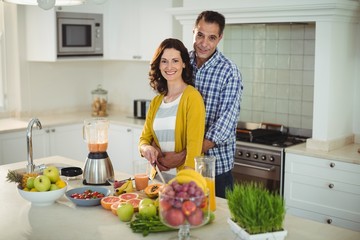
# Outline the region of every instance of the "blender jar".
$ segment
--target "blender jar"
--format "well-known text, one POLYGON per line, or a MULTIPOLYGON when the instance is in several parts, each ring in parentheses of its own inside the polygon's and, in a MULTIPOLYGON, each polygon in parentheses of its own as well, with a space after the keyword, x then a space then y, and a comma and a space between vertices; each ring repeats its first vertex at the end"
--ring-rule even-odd
POLYGON ((108 145, 108 135, 109 121, 106 119, 100 118, 96 118, 98 119, 85 120, 84 122, 83 133, 83 138, 87 144, 88 146, 89 151, 93 153, 102 152, 106 152, 108 145))
POLYGON ((92 96, 92 116, 103 117, 107 116, 107 101, 108 103, 107 95, 108 91, 103 89, 102 89, 101 85, 98 85, 97 89, 96 89, 91 92, 92 96))

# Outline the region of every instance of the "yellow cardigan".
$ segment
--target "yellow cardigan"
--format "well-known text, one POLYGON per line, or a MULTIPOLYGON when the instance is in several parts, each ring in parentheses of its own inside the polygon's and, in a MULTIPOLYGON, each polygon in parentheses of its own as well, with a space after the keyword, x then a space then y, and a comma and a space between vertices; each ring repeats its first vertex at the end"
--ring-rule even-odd
MULTIPOLYGON (((186 166, 194 168, 195 164, 194 157, 201 155, 205 128, 205 108, 202 96, 193 86, 189 85, 185 88, 180 100, 176 117, 175 134, 175 152, 180 152, 185 149, 187 150, 185 164, 176 169, 179 170, 186 166)), ((163 101, 164 95, 156 95, 151 102, 149 108, 141 136, 140 135, 139 147, 144 144, 150 144, 154 140, 158 147, 159 143, 153 128, 153 123, 158 109, 163 101)))

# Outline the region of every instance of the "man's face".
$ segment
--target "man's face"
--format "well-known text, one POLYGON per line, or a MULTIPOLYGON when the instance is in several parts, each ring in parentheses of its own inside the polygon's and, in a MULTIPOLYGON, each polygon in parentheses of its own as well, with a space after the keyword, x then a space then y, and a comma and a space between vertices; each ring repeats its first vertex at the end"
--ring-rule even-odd
POLYGON ((202 60, 206 60, 210 58, 215 51, 218 44, 222 38, 222 35, 219 35, 219 25, 215 23, 208 23, 201 19, 198 24, 194 29, 193 32, 194 33, 193 46, 197 56, 197 58, 201 58, 202 60))

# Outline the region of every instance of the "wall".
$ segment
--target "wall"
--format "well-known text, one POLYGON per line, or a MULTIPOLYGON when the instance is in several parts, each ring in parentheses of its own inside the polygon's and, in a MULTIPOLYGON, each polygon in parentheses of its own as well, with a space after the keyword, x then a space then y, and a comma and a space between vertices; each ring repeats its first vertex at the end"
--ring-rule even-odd
POLYGON ((285 24, 234 24, 226 26, 223 40, 224 53, 237 64, 242 74, 244 85, 244 89, 241 106, 240 120, 247 122, 266 122, 282 124, 291 128, 312 129, 313 111, 314 71, 315 36, 315 24, 285 24))
POLYGON ((360 134, 359 127, 353 127, 359 124, 359 108, 355 108, 356 102, 359 98, 353 90, 357 85, 360 53, 355 50, 360 48, 360 41, 357 41, 360 18, 360 1, 342 0, 305 0, 301 2, 293 0, 271 0, 267 1, 261 0, 254 1, 246 0, 229 0, 225 6, 222 2, 211 0, 200 0, 195 3, 189 0, 184 0, 183 8, 172 9, 173 16, 183 25, 183 40, 186 46, 191 46, 192 38, 187 33, 192 32, 194 22, 198 13, 204 10, 201 6, 221 12, 225 16, 227 24, 262 23, 278 23, 291 22, 295 23, 306 22, 314 22, 316 26, 315 38, 314 97, 312 129, 312 138, 307 141, 307 148, 328 151, 341 147, 357 140, 360 134))

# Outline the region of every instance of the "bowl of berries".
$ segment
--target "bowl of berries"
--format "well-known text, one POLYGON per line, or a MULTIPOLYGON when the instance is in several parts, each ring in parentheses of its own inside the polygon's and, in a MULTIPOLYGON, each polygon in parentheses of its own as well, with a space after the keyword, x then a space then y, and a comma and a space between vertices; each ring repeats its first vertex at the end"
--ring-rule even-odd
POLYGON ((87 187, 82 187, 76 188, 69 190, 65 193, 66 197, 75 204, 79 206, 95 206, 100 205, 101 201, 102 198, 110 195, 110 190, 104 187, 92 186, 85 186, 87 187))

